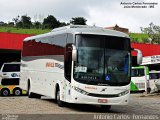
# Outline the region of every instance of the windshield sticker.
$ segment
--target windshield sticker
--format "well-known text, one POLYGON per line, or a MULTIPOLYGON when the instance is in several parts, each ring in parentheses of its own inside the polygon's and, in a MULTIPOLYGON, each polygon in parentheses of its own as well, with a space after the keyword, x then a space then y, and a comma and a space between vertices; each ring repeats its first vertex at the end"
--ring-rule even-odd
POLYGON ((106 75, 105 80, 108 80, 106 81, 110 80, 110 76, 108 75, 106 75))
POLYGON ((86 73, 87 71, 87 67, 79 66, 75 68, 75 72, 82 72, 86 73))

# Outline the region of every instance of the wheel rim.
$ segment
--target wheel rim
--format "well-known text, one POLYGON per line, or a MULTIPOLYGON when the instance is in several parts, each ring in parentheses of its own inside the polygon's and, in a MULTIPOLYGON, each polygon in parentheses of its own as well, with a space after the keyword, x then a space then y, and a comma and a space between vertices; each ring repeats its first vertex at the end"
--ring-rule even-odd
POLYGON ((4 90, 3 93, 4 96, 8 96, 9 93, 8 90, 4 90))
POLYGON ((15 90, 15 95, 17 96, 21 94, 21 91, 19 90, 15 90))

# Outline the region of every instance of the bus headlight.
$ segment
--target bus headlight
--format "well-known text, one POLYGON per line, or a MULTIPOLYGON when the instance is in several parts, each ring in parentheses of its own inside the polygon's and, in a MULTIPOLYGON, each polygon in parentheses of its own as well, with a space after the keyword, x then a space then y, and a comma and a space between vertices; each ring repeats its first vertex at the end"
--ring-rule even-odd
POLYGON ((118 94, 119 98, 121 96, 123 96, 129 93, 129 90, 125 90, 127 91, 124 91, 118 94))
POLYGON ((90 94, 84 90, 81 89, 77 87, 73 87, 75 91, 76 91, 82 94, 86 95, 90 94))

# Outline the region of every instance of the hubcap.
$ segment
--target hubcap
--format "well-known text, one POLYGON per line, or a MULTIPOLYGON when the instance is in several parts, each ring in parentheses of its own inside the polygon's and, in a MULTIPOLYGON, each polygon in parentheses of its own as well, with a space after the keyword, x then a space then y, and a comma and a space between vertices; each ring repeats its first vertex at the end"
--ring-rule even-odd
POLYGON ((15 90, 15 95, 20 95, 21 91, 20 93, 20 90, 15 90))
POLYGON ((4 90, 3 93, 4 96, 7 96, 9 94, 8 90, 4 90))

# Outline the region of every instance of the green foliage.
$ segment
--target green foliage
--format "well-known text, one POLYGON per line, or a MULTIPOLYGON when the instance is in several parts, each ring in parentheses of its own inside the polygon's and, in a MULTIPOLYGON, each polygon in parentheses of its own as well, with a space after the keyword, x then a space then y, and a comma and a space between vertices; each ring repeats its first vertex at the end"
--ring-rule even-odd
POLYGON ((62 22, 61 22, 59 27, 61 27, 69 25, 68 23, 62 22))
POLYGON ((145 43, 150 43, 151 41, 150 42, 149 38, 142 38, 142 42, 145 43))
POLYGON ((20 20, 19 21, 20 16, 18 15, 17 17, 12 19, 15 23, 16 25, 20 20))
POLYGON ((148 25, 150 26, 145 28, 141 27, 141 31, 146 34, 148 35, 151 40, 151 43, 158 44, 160 44, 160 26, 155 25, 152 23, 151 23, 148 25))
POLYGON ((70 19, 70 23, 74 25, 86 25, 87 20, 83 17, 75 17, 74 19, 73 17, 71 21, 70 19))
MULTIPOLYGON (((48 17, 43 19, 43 23, 42 23, 38 21, 33 22, 32 24, 31 19, 31 18, 26 15, 22 15, 24 16, 18 16, 14 18, 13 17, 14 24, 13 22, 7 23, 9 24, 2 22, 0 22, 0 32, 18 33, 25 34, 33 34, 38 35, 36 34, 41 34, 49 32, 53 29, 55 28, 64 26, 69 25, 69 23, 61 22, 54 17, 55 16, 49 15, 48 16, 48 17)), ((76 18, 75 19, 73 18, 78 25, 78 23, 80 24, 87 24, 84 22, 88 21, 81 17, 78 17, 78 19, 76 18), (77 22, 79 19, 81 20, 78 22, 77 22), (81 22, 82 19, 83 22, 81 22)))
POLYGON ((60 23, 54 16, 50 15, 48 17, 44 19, 43 24, 43 28, 46 29, 47 28, 52 29, 56 28, 60 26, 60 23))
POLYGON ((36 21, 35 23, 34 21, 33 27, 37 29, 41 29, 42 28, 42 24, 40 22, 36 21))
POLYGON ((21 17, 20 21, 19 18, 15 18, 14 20, 16 24, 16 27, 21 28, 27 28, 27 29, 32 27, 32 25, 31 18, 29 16, 25 15, 21 16, 21 17))
POLYGON ((134 42, 138 43, 139 42, 138 38, 132 38, 131 41, 134 42))
MULTIPOLYGON (((147 34, 141 33, 130 33, 129 35, 131 39, 132 43, 133 42, 141 43, 139 42, 143 43, 146 43, 146 39, 148 39, 149 38, 147 34), (144 40, 145 40, 145 41, 144 42, 144 40)), ((148 42, 147 41, 147 43, 148 43, 148 42)))
MULTIPOLYGON (((30 34, 36 34, 45 33, 45 31, 50 31, 50 29, 52 29, 64 26, 71 24, 69 23, 61 22, 58 20, 52 15, 48 15, 48 17, 44 18, 41 16, 38 19, 37 17, 36 15, 33 24, 31 21, 31 17, 30 17, 26 15, 20 16, 19 15, 11 20, 14 22, 5 23, 2 21, 0 21, 0 32, 7 32, 30 34), (38 20, 37 22, 37 18, 38 20)), ((70 21, 72 24, 81 25, 86 25, 86 21, 88 21, 84 18, 82 17, 78 17, 76 18, 72 18, 72 20, 70 21)))
POLYGON ((6 27, 0 26, 0 32, 5 32, 14 33, 27 34, 32 34, 36 35, 46 33, 51 31, 51 29, 33 29, 29 28, 31 29, 27 29, 12 27, 6 27))

